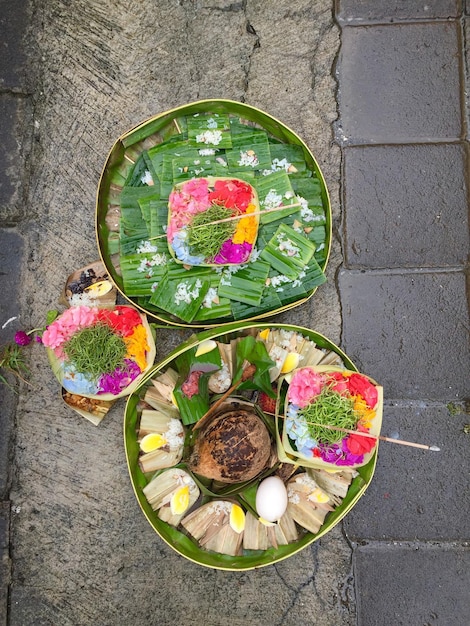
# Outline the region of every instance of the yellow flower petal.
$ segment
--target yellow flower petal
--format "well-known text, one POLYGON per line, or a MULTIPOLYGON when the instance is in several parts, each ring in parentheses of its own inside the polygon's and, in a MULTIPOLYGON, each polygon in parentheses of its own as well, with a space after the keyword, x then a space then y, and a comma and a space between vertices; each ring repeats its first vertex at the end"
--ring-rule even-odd
POLYGON ((84 291, 88 294, 94 298, 100 297, 108 293, 113 287, 112 283, 108 280, 104 280, 95 283, 84 289, 84 291))
POLYGON ((281 369, 281 374, 285 374, 290 372, 298 366, 300 358, 299 354, 294 352, 290 352, 287 356, 281 369))
POLYGON ((267 340, 270 333, 270 329, 268 328, 266 328, 259 333, 259 337, 265 341, 267 340))
POLYGON ((308 499, 314 502, 319 503, 324 503, 328 502, 330 498, 329 497, 324 491, 319 488, 316 488, 309 494, 308 499))
POLYGON ((233 530, 239 534, 244 531, 245 525, 245 514, 242 508, 238 504, 233 504, 230 513, 230 525, 233 530))
POLYGON ((160 448, 165 445, 167 442, 164 436, 160 434, 155 433, 151 433, 144 436, 140 442, 140 446, 141 450, 145 453, 151 452, 160 448))
POLYGON ((171 511, 173 515, 179 515, 184 513, 188 509, 189 505, 189 485, 184 485, 186 486, 179 487, 174 493, 171 499, 170 504, 171 511))
POLYGON ((213 350, 217 347, 217 343, 213 340, 207 340, 200 343, 197 348, 195 355, 197 357, 201 356, 213 350))
POLYGON ((123 338, 127 349, 126 357, 134 360, 143 372, 147 367, 146 354, 150 349, 147 340, 147 332, 144 326, 141 324, 135 327, 131 335, 123 338))

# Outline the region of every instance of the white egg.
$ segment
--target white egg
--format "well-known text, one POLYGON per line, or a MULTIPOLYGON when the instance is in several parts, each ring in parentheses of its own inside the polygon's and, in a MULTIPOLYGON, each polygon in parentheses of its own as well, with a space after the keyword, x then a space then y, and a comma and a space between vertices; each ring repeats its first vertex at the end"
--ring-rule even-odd
POLYGON ((256 509, 259 516, 269 522, 274 522, 280 519, 286 510, 288 501, 286 488, 282 480, 277 476, 270 476, 262 481, 258 488, 256 496, 256 509))

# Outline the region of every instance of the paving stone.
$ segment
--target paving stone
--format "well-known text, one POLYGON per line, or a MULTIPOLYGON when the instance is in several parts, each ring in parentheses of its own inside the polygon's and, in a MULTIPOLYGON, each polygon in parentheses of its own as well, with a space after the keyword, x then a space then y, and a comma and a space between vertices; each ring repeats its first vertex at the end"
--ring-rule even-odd
POLYGON ((345 228, 345 254, 347 267, 381 268, 408 267, 438 267, 464 265, 468 256, 469 240, 466 173, 468 169, 466 150, 463 145, 455 144, 443 145, 384 146, 366 146, 344 148, 345 228))
MULTIPOLYGON (((13 391, 0 382, 0 472, 0 499, 7 499, 10 485, 10 466, 12 455, 12 443, 14 432, 14 417, 17 399, 13 391)), ((4 376, 9 380, 10 384, 16 384, 11 376, 4 376)), ((2 375, 5 375, 2 369, 2 375)))
POLYGON ((344 144, 367 143, 407 143, 461 138, 462 131, 460 75, 459 59, 461 55, 460 42, 460 24, 456 22, 438 22, 364 27, 344 27, 342 31, 342 45, 339 64, 340 102, 340 122, 337 128, 337 139, 344 144))
POLYGON ((30 151, 30 140, 32 128, 31 104, 29 99, 9 94, 0 94, 0 118, 2 122, 0 126, 0 158, 3 166, 0 171, 0 225, 4 226, 16 223, 24 216, 24 198, 25 160, 30 151))
POLYGON ((20 319, 13 320, 7 324, 10 319, 19 315, 19 305, 17 299, 19 292, 21 280, 21 274, 24 246, 22 237, 13 229, 0 229, 0 293, 9 296, 0 298, 0 345, 13 339, 15 331, 20 328, 20 319))
POLYGON ((8 613, 8 588, 10 583, 11 563, 9 553, 9 537, 10 515, 10 502, 0 502, 0 626, 6 626, 8 613))
MULTIPOLYGON (((20 320, 14 320, 3 328, 2 327, 9 319, 18 316, 18 294, 21 281, 21 273, 23 250, 23 240, 15 231, 7 229, 0 229, 0 293, 9 296, 0 298, 0 345, 4 345, 13 340, 15 330, 20 328, 20 320)), ((0 396, 0 498, 5 499, 8 493, 9 483, 9 467, 11 455, 10 450, 14 427, 14 415, 17 398, 11 389, 2 385, 0 396)), ((11 384, 15 385, 15 379, 2 370, 2 374, 6 377, 11 384)))
POLYGON ((469 394, 468 375, 470 368, 468 336, 469 321, 465 288, 465 276, 463 272, 410 272, 402 274, 390 272, 364 272, 342 270, 339 275, 339 284, 343 315, 343 330, 342 347, 359 368, 384 384, 385 398, 451 401, 465 398, 469 394))
POLYGON ((2 0, 0 18, 0 30, 2 39, 0 59, 0 88, 24 92, 28 87, 27 58, 24 41, 29 23, 30 4, 29 0, 2 0))
POLYGON ((468 489, 468 479, 470 468, 468 453, 468 435, 464 433, 463 428, 470 418, 461 407, 450 411, 445 405, 427 406, 423 403, 411 403, 401 402, 384 408, 382 434, 408 441, 439 446, 440 452, 429 451, 386 442, 380 444, 377 464, 374 479, 363 497, 345 519, 345 529, 349 538, 356 541, 369 540, 467 540, 470 536, 470 520, 468 514, 470 507, 470 493, 468 489))
MULTIPOLYGON (((470 17, 468 17, 463 20, 464 28, 464 37, 466 42, 465 51, 465 70, 466 86, 465 90, 466 98, 466 110, 467 132, 467 140, 470 140, 470 17)), ((468 11, 470 14, 470 2, 468 2, 468 11)))
POLYGON ((469 601, 468 591, 470 584, 470 552, 467 548, 448 546, 432 546, 422 545, 408 546, 374 544, 358 547, 353 558, 356 579, 356 589, 358 608, 358 626, 463 626, 468 623, 469 601))
POLYGON ((338 7, 336 16, 340 23, 344 22, 350 24, 365 22, 396 22, 417 19, 424 19, 456 17, 460 15, 461 5, 460 0, 429 0, 418 2, 405 2, 401 0, 338 0, 338 7))

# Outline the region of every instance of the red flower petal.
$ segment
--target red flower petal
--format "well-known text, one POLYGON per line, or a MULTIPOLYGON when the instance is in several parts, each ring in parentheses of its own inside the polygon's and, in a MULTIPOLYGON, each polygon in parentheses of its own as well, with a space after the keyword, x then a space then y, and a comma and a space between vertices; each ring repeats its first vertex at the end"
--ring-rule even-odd
POLYGON ((351 395, 360 395, 365 401, 369 408, 373 408, 376 406, 378 399, 378 394, 377 389, 368 379, 368 378, 360 374, 354 373, 348 378, 348 386, 351 395))
POLYGON ((374 438, 359 436, 361 435, 350 434, 346 440, 346 445, 349 451, 354 454, 358 455, 365 454, 369 452, 374 448, 376 444, 376 440, 374 438))

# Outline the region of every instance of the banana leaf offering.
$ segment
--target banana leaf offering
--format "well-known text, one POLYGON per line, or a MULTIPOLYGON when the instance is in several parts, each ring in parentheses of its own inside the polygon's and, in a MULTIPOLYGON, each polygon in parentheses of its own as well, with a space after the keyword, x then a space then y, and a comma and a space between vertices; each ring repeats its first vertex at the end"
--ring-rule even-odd
POLYGON ((330 249, 331 221, 329 198, 322 174, 312 154, 296 134, 274 118, 250 106, 226 100, 208 100, 187 105, 156 116, 120 138, 112 149, 100 181, 96 212, 98 244, 104 264, 121 293, 144 312, 172 325, 206 327, 272 315, 302 303, 326 280, 324 273, 330 249))
POLYGON ((295 326, 244 322, 206 331, 193 336, 151 369, 127 402, 124 421, 125 449, 131 481, 138 501, 146 517, 159 536, 183 557, 204 566, 227 570, 246 570, 272 564, 294 554, 318 539, 335 526, 363 495, 373 476, 377 454, 377 445, 370 452, 365 463, 355 468, 331 465, 327 468, 312 466, 308 458, 278 446, 285 432, 286 417, 279 410, 286 400, 286 380, 294 377, 307 368, 354 376, 357 370, 346 354, 325 337, 308 329, 295 326))

